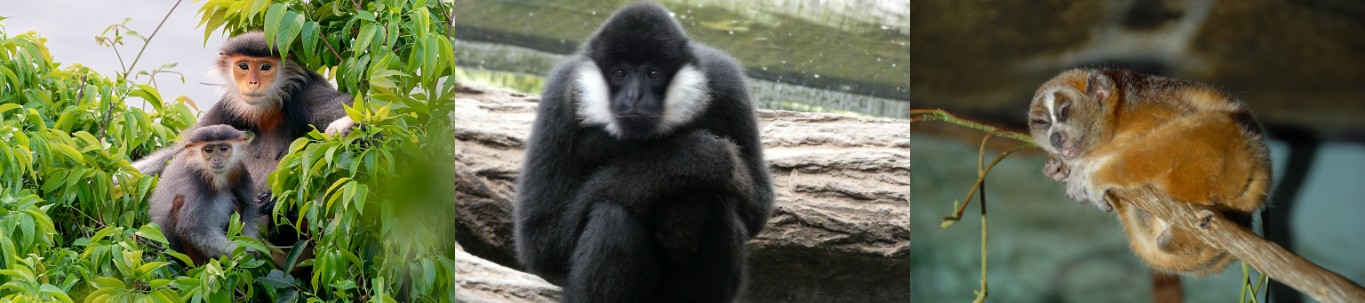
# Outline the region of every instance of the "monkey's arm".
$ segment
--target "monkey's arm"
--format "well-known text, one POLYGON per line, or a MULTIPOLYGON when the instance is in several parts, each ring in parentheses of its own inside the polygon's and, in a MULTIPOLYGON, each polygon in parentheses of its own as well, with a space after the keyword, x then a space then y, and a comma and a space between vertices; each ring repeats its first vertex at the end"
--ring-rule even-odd
POLYGON ((224 203, 233 203, 229 201, 216 201, 210 196, 198 196, 185 203, 175 227, 181 238, 206 258, 215 258, 235 249, 236 245, 227 240, 225 227, 230 213, 220 212, 218 208, 223 207, 215 204, 224 203))
POLYGON ((354 96, 334 90, 322 77, 310 77, 308 85, 300 89, 299 95, 294 97, 292 101, 285 104, 287 113, 297 113, 299 121, 305 121, 320 131, 332 134, 337 134, 349 131, 356 124, 345 113, 344 106, 353 104, 354 96))
POLYGON ((179 153, 183 149, 180 144, 173 144, 173 145, 165 147, 142 158, 132 163, 132 166, 141 173, 145 175, 158 175, 162 173, 174 155, 179 153))
POLYGON ((517 179, 514 236, 519 261, 530 271, 551 279, 562 278, 568 274, 570 260, 582 220, 582 207, 573 207, 572 200, 579 187, 582 162, 574 148, 576 137, 577 122, 572 104, 569 100, 572 67, 577 61, 570 60, 556 68, 547 84, 526 148, 523 167, 517 179))
POLYGON ((677 194, 681 191, 706 190, 719 190, 715 194, 733 195, 748 198, 754 188, 747 169, 739 158, 736 146, 727 140, 715 136, 705 131, 693 131, 685 134, 681 134, 647 150, 622 155, 610 161, 607 165, 592 173, 578 193, 576 200, 602 199, 622 204, 642 212, 647 212, 653 201, 677 194))
POLYGON ((752 104, 749 100, 742 69, 739 64, 719 51, 703 46, 694 44, 694 50, 707 71, 708 83, 712 91, 712 105, 704 115, 711 117, 723 117, 718 119, 713 119, 706 128, 718 136, 729 139, 738 147, 739 157, 747 168, 752 187, 749 197, 734 207, 751 239, 761 232, 771 214, 774 197, 768 165, 763 155, 759 128, 752 104))
POLYGON ((252 181, 248 173, 237 174, 237 180, 232 184, 243 184, 233 189, 233 194, 236 200, 238 208, 239 217, 242 222, 242 227, 241 235, 253 238, 260 239, 260 225, 262 222, 258 219, 261 215, 257 201, 258 197, 254 193, 252 181))

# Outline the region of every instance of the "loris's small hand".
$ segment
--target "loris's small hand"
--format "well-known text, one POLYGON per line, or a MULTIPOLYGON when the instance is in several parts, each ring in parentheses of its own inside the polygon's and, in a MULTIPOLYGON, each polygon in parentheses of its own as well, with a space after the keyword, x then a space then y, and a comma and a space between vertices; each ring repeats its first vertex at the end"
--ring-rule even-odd
POLYGON ((1071 178, 1066 181, 1068 198, 1078 201, 1081 204, 1092 203, 1102 211, 1109 212, 1113 210, 1112 204, 1105 196, 1106 189, 1101 189, 1091 188, 1087 186, 1090 182, 1087 179, 1085 173, 1077 176, 1079 178, 1071 178))
POLYGON ((1066 181, 1070 173, 1070 169, 1062 160, 1050 156, 1044 165, 1043 170, 1044 174, 1057 181, 1066 181))

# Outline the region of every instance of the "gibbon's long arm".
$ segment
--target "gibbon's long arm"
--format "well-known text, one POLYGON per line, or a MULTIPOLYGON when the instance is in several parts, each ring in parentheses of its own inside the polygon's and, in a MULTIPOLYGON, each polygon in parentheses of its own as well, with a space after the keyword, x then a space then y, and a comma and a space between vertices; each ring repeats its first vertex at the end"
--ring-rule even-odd
MULTIPOLYGON (((569 269, 568 264, 576 240, 584 209, 583 205, 572 205, 569 200, 576 195, 579 188, 576 184, 584 172, 574 147, 581 132, 576 130, 578 124, 574 109, 571 85, 546 86, 526 149, 525 168, 518 177, 516 211, 517 216, 515 230, 519 259, 524 266, 532 272, 566 275, 569 269)), ((570 83, 576 63, 571 61, 559 65, 552 73, 547 83, 570 83)))

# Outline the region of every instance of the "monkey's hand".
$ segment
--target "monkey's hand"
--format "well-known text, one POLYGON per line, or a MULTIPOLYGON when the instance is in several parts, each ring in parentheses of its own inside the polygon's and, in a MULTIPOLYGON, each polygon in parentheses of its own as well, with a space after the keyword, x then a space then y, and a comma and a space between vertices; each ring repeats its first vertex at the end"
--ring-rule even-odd
POLYGON ((1054 180, 1065 182, 1070 174, 1070 168, 1062 161, 1054 156, 1049 155, 1049 156, 1043 167, 1043 173, 1054 180))
POLYGON ((1091 186, 1089 179, 1086 174, 1077 174, 1069 177, 1066 181, 1068 198, 1075 200, 1082 204, 1092 203, 1101 210, 1108 212, 1113 211, 1113 206, 1105 196, 1107 189, 1101 188, 1095 188, 1091 186))
POLYGON ((325 128, 325 133, 332 136, 344 136, 350 133, 354 128, 357 124, 348 116, 345 116, 332 122, 325 128))

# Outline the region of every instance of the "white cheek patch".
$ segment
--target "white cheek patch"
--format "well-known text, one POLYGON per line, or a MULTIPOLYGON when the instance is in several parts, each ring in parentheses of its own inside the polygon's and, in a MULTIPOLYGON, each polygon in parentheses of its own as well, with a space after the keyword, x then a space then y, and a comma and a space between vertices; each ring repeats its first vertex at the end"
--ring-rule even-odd
POLYGON ((581 126, 605 125, 607 131, 613 135, 619 135, 620 131, 619 127, 615 122, 610 107, 609 89, 599 68, 591 60, 586 60, 577 68, 574 85, 577 98, 576 113, 581 126))
POLYGON ((666 133, 677 127, 692 121, 697 115, 708 107, 711 99, 706 75, 691 64, 687 64, 676 73, 668 86, 664 103, 665 107, 664 112, 663 122, 660 128, 660 133, 666 133))

